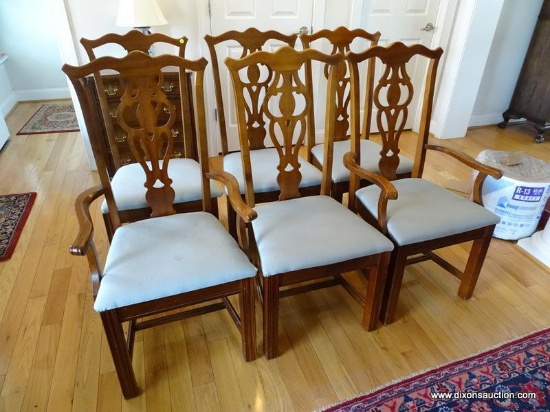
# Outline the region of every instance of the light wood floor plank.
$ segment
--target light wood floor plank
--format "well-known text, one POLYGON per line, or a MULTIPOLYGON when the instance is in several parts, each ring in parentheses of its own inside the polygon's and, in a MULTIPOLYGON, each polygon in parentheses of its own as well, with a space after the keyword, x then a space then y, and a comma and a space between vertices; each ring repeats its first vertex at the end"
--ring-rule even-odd
MULTIPOLYGON (((41 322, 46 299, 43 297, 29 299, 26 304, 25 311, 22 321, 26 328, 21 328, 17 337, 13 353, 2 389, 0 397, 5 397, 10 399, 8 403, 13 410, 19 410, 23 402, 32 367, 38 340, 39 340, 41 322)), ((39 352, 43 351, 43 348, 38 348, 39 352)))
POLYGON ((168 372, 170 387, 172 410, 195 411, 195 402, 188 357, 184 330, 180 322, 176 324, 172 323, 165 328, 166 345, 168 349, 166 352, 168 372))
MULTIPOLYGON (((73 409, 77 411, 95 410, 98 405, 98 387, 106 382, 100 372, 101 363, 97 359, 102 359, 101 355, 106 349, 102 348, 103 340, 103 335, 101 332, 101 322, 99 316, 93 312, 93 299, 87 293, 84 307, 81 328, 80 339, 78 347, 78 363, 76 369, 73 409)), ((101 371, 104 374, 113 371, 113 367, 106 371, 101 371)), ((116 384, 114 388, 119 388, 116 384)))
POLYGON ((46 411, 47 409, 49 394, 49 387, 53 375, 55 360, 57 354, 55 349, 58 345, 61 331, 61 322, 53 324, 47 325, 41 327, 36 347, 30 376, 27 385, 28 389, 25 392, 25 396, 23 401, 22 410, 46 411))

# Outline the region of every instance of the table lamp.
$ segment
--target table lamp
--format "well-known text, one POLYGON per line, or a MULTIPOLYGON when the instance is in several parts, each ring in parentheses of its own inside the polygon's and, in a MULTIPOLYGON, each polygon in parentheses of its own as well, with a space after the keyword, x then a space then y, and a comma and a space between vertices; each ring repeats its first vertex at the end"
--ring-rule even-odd
POLYGON ((153 26, 168 24, 156 0, 120 0, 119 8, 116 23, 117 26, 126 27, 132 27, 146 34, 150 34, 150 27, 153 26))

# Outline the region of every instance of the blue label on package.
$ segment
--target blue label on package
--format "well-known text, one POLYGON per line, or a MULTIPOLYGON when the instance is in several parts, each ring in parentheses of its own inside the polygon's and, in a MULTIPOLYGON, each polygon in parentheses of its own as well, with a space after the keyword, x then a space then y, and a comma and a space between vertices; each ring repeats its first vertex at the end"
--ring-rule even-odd
POLYGON ((515 200, 527 202, 539 202, 544 194, 545 187, 538 187, 516 186, 512 199, 515 200))

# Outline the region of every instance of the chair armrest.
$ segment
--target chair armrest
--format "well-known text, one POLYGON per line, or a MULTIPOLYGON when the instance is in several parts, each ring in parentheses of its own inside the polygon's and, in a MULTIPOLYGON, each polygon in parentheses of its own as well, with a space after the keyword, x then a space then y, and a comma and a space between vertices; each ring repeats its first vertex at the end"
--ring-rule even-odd
POLYGON ((77 198, 75 202, 75 209, 79 225, 79 232, 75 240, 69 248, 70 253, 77 256, 85 256, 92 240, 93 232, 93 225, 90 213, 90 205, 100 196, 104 195, 105 191, 100 185, 88 189, 81 193, 77 198))
MULTIPOLYGON (((344 164, 349 171, 359 177, 377 185, 381 190, 378 206, 378 223, 381 230, 385 235, 387 232, 387 204, 389 200, 394 200, 398 198, 398 192, 394 185, 387 179, 381 175, 368 171, 357 164, 355 152, 349 152, 344 155, 344 164)), ((352 192, 350 187, 349 199, 352 204, 355 200, 355 193, 352 192)))
POLYGON ((237 179, 229 173, 224 171, 217 171, 215 172, 209 172, 206 174, 207 178, 218 181, 226 187, 227 191, 227 195, 232 207, 239 216, 245 223, 249 223, 257 217, 257 212, 247 204, 242 198, 240 194, 239 185, 237 179))
POLYGON ((482 196, 481 191, 483 183, 488 175, 498 180, 504 175, 500 169, 484 164, 469 156, 457 150, 442 146, 430 144, 426 144, 426 148, 429 150, 433 150, 447 154, 469 167, 478 172, 475 178, 472 193, 472 198, 477 204, 482 204, 482 196))
POLYGON ((427 144, 426 147, 427 149, 441 152, 447 154, 460 161, 471 168, 479 172, 492 177, 499 180, 502 176, 502 172, 500 169, 484 164, 469 156, 464 153, 451 148, 446 147, 432 144, 427 144))

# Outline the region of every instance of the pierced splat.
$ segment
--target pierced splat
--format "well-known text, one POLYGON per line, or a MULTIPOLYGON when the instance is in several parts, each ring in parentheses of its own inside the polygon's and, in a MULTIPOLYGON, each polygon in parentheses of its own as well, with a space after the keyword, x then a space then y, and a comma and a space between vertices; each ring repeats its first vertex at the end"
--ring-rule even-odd
POLYGON ((281 190, 280 200, 300 197, 299 186, 302 176, 300 171, 299 152, 304 143, 307 124, 307 116, 312 107, 311 96, 305 85, 301 80, 298 71, 300 67, 282 72, 276 71, 273 76, 273 80, 268 89, 262 105, 262 109, 269 120, 269 137, 279 154, 280 162, 277 168, 279 172, 277 177, 277 181, 281 190))
MULTIPOLYGON (((312 60, 318 60, 322 63, 334 66, 343 61, 341 53, 330 56, 311 49, 300 52, 288 47, 283 47, 272 53, 261 51, 240 59, 227 58, 226 63, 231 75, 236 99, 237 116, 245 176, 252 176, 250 157, 250 135, 256 132, 248 126, 248 120, 253 112, 251 100, 248 96, 249 90, 256 90, 260 87, 265 87, 265 93, 259 93, 259 101, 268 139, 274 146, 279 156, 277 182, 280 189, 279 200, 285 200, 300 197, 299 187, 302 177, 299 158, 300 149, 313 134, 311 118, 313 114, 313 99, 310 84, 306 79, 305 64, 312 60), (269 83, 264 83, 257 74, 260 68, 269 72, 269 83), (246 77, 253 73, 251 78, 246 77)), ((253 187, 247 185, 247 202, 254 204, 253 187)), ((326 114, 334 113, 334 99, 329 99, 330 104, 326 114)), ((335 75, 331 74, 331 84, 335 83, 335 75)), ((332 96, 334 96, 334 87, 332 87, 332 96)), ((333 123, 329 127, 333 131, 333 123)))
POLYGON ((172 128, 176 120, 176 114, 175 109, 160 86, 163 84, 162 75, 158 75, 154 77, 123 77, 125 88, 123 95, 117 108, 117 115, 120 125, 127 134, 129 147, 136 161, 140 163, 145 172, 146 178, 144 185, 147 189, 146 198, 152 209, 152 217, 176 213, 173 207, 175 193, 171 186, 172 181, 169 177, 167 170, 170 158, 173 152, 173 141, 172 128), (166 116, 168 112, 168 117, 165 121, 166 116))
POLYGON ((248 66, 245 77, 248 81, 243 81, 243 94, 246 96, 248 103, 246 107, 246 122, 248 130, 248 139, 251 150, 262 149, 266 147, 265 142, 266 135, 265 120, 261 100, 272 79, 272 72, 266 68, 262 71, 259 66, 248 66))
MULTIPOLYGON (((300 39, 305 48, 309 48, 313 42, 323 39, 327 40, 330 44, 331 48, 330 54, 340 53, 344 54, 352 50, 352 44, 358 43, 361 40, 365 42, 367 47, 376 45, 380 36, 380 32, 370 33, 360 29, 349 30, 348 28, 342 26, 332 30, 324 29, 310 35, 301 35, 300 39)), ((347 62, 343 61, 335 68, 337 81, 336 86, 335 127, 334 141, 341 141, 349 139, 350 127, 350 112, 351 90, 350 82, 351 74, 347 62)), ((329 72, 329 68, 326 64, 323 68, 324 79, 328 79, 329 72)))
POLYGON ((411 80, 406 70, 406 60, 393 65, 387 65, 374 90, 373 101, 377 111, 376 120, 378 129, 382 139, 382 148, 380 155, 379 168, 383 175, 390 179, 395 179, 397 168, 399 165, 399 140, 404 129, 408 116, 408 107, 413 97, 414 92, 411 80))
MULTIPOLYGON (((229 145, 228 141, 224 106, 228 103, 223 100, 220 65, 217 48, 222 45, 237 44, 241 47, 240 59, 255 52, 265 50, 269 44, 285 45, 294 46, 298 36, 296 34, 286 35, 272 30, 263 32, 255 28, 250 28, 242 32, 232 30, 217 36, 206 35, 205 40, 209 49, 214 79, 220 136, 223 155, 229 154, 229 145)), ((261 92, 265 93, 265 86, 269 82, 270 74, 267 68, 251 67, 252 72, 247 75, 250 80, 255 76, 266 75, 262 78, 266 84, 258 84, 255 89, 249 89, 247 94, 253 103, 247 115, 247 123, 250 130, 249 137, 249 143, 251 150, 266 148, 265 141, 266 136, 264 118, 261 113, 261 106, 260 102, 261 92)))
MULTIPOLYGON (((348 140, 350 123, 349 118, 349 107, 351 95, 350 92, 350 74, 347 63, 343 61, 335 67, 337 81, 336 85, 335 130, 335 141, 348 140)), ((330 54, 335 54, 339 52, 343 54, 350 51, 350 44, 346 42, 343 43, 335 44, 334 43, 330 54)), ((323 70, 325 78, 328 79, 329 73, 329 68, 326 64, 323 70)))

